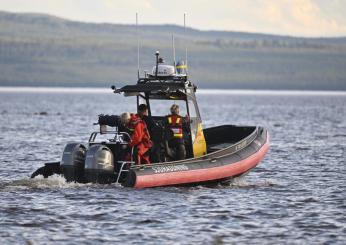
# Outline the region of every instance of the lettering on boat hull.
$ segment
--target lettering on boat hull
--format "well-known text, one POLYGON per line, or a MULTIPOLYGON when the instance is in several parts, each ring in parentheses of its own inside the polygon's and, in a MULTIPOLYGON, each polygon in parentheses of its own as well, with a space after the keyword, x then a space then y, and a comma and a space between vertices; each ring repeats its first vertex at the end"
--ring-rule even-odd
POLYGON ((156 166, 152 168, 155 173, 161 173, 174 172, 185 171, 190 169, 185 165, 183 164, 179 164, 181 165, 165 166, 156 166))

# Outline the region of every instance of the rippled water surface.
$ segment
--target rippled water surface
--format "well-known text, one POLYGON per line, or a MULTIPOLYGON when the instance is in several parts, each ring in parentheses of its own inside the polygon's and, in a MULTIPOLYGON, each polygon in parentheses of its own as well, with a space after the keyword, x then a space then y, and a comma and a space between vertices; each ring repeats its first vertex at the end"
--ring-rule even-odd
POLYGON ((205 127, 223 124, 260 125, 267 127, 271 135, 271 149, 261 164, 246 176, 236 180, 229 186, 181 188, 171 187, 138 190, 112 185, 81 184, 67 183, 60 177, 28 179, 31 173, 47 161, 58 161, 65 143, 69 141, 87 141, 90 133, 97 128, 91 124, 97 121, 97 114, 119 114, 125 111, 135 111, 134 100, 101 91, 94 92, 89 90, 63 90, 54 92, 46 90, 18 92, 2 89, 0 93, 0 244, 96 244, 100 243, 165 244, 346 244, 346 95, 342 93, 258 93, 228 92, 224 93, 203 91, 197 95, 205 127))

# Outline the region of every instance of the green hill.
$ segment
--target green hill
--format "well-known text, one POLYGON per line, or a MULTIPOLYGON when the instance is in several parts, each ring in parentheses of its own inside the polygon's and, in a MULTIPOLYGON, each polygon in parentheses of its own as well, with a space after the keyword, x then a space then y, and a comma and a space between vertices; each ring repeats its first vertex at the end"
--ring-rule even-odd
MULTIPOLYGON (((154 53, 158 49, 168 64, 172 59, 171 37, 174 33, 177 57, 184 58, 186 45, 188 50, 189 73, 192 81, 204 88, 282 89, 346 90, 346 38, 303 38, 235 32, 203 31, 188 28, 185 36, 183 27, 171 25, 140 25, 141 52, 141 69, 150 71, 154 63, 154 53)), ((132 25, 96 24, 76 22, 41 14, 19 14, 0 12, 0 85, 84 86, 106 86, 136 81, 137 71, 137 49, 136 28, 132 25)))

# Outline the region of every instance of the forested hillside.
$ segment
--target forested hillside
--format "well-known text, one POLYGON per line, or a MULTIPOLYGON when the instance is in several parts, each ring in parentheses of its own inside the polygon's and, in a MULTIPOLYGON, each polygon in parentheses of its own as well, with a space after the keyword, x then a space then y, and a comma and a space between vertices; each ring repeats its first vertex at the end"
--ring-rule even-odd
MULTIPOLYGON (((183 27, 170 25, 152 26, 140 26, 141 64, 142 70, 150 71, 154 63, 154 54, 157 49, 165 57, 166 63, 172 62, 171 38, 173 33, 175 38, 177 57, 185 58, 185 46, 187 46, 190 79, 203 88, 281 89, 346 90, 346 38, 300 38, 248 33, 212 31, 201 31, 188 28, 185 36, 183 27)), ((40 14, 19 14, 0 12, 0 85, 82 86, 106 86, 136 81, 137 73, 137 49, 136 28, 132 25, 98 24, 75 22, 40 14)))

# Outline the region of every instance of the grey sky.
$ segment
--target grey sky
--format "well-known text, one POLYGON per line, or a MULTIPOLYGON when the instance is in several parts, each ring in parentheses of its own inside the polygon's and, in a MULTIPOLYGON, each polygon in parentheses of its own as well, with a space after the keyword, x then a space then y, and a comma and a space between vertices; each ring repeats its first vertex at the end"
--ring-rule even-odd
POLYGON ((300 36, 346 36, 346 0, 212 0, 107 0, 0 0, 0 10, 15 12, 33 12, 50 14, 70 19, 90 22, 135 23, 135 13, 139 12, 140 24, 163 24, 167 23, 183 25, 183 14, 187 12, 187 25, 194 28, 205 30, 223 30, 267 33, 300 36))

